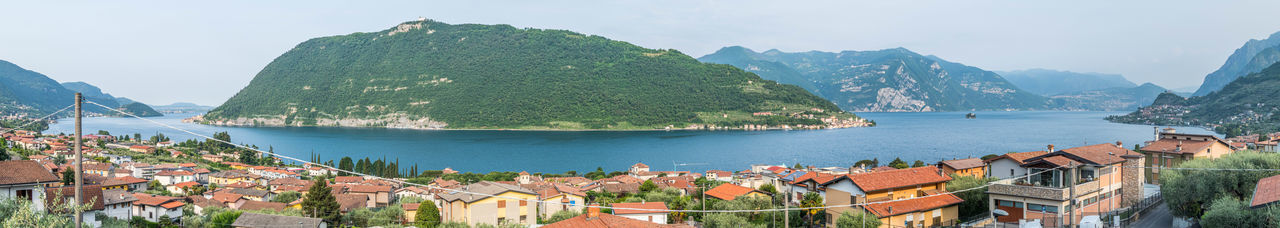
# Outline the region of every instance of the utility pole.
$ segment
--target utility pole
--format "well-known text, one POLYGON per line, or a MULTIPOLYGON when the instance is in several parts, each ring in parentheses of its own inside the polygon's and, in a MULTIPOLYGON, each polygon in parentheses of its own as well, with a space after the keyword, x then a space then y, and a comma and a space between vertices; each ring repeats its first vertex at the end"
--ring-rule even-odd
POLYGON ((76 207, 74 210, 74 227, 79 228, 81 227, 83 222, 82 211, 82 173, 83 168, 82 163, 82 128, 81 124, 82 114, 82 106, 83 98, 81 93, 75 93, 75 141, 74 145, 75 159, 75 172, 74 176, 75 180, 74 188, 75 200, 74 204, 76 207))
POLYGON ((784 198, 784 228, 789 228, 789 205, 791 201, 792 194, 791 193, 792 188, 789 186, 786 187, 787 191, 786 195, 784 198))

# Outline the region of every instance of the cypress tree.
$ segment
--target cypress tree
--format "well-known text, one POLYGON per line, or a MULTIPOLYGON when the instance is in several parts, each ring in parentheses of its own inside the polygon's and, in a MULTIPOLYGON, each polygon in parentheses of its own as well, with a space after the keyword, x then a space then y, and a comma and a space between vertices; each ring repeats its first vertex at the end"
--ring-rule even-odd
POLYGON ((339 224, 341 216, 340 211, 340 206, 336 200, 336 197, 331 193, 332 188, 328 186, 325 180, 316 180, 314 185, 310 188, 302 203, 302 210, 305 216, 316 218, 320 218, 329 224, 339 224))

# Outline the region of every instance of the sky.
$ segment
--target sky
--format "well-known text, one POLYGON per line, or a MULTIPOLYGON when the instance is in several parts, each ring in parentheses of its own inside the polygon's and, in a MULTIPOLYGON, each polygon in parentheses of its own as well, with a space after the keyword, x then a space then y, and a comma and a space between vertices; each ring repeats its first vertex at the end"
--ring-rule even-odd
POLYGON ((1206 75, 1221 66, 1229 55, 1249 39, 1262 39, 1280 29, 1274 9, 1280 8, 1280 1, 808 1, 708 1, 702 0, 586 1, 321 1, 225 1, 192 3, 168 1, 23 1, 3 3, 0 13, 0 58, 63 82, 82 81, 101 87, 105 92, 154 105, 189 102, 205 105, 219 105, 247 85, 264 66, 297 44, 311 38, 383 30, 422 17, 448 23, 506 24, 521 27, 570 30, 630 42, 644 47, 677 49, 696 58, 726 46, 740 45, 759 51, 774 49, 790 52, 809 51, 874 50, 900 47, 992 71, 1002 71, 1035 68, 1119 74, 1137 83, 1150 82, 1172 89, 1198 86, 1206 75))

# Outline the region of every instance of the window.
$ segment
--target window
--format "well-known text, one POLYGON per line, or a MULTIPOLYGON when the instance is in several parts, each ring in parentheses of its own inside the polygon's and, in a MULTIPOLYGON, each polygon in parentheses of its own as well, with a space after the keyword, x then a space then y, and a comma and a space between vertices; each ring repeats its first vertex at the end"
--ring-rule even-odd
POLYGON ((647 217, 647 218, 649 222, 653 222, 653 216, 651 215, 647 217))
POLYGON ((31 200, 32 198, 32 194, 33 190, 28 189, 26 190, 17 190, 17 192, 16 193, 19 198, 26 200, 31 200))
POLYGON ((1057 213, 1058 211, 1058 207, 1056 206, 1045 206, 1044 209, 1045 209, 1044 212, 1047 213, 1057 213))
POLYGON ((506 201, 504 200, 499 200, 497 203, 497 208, 505 208, 506 206, 506 201))
POLYGON ((522 200, 520 201, 519 202, 519 206, 527 206, 527 201, 522 200))
POLYGON ((520 221, 518 222, 522 223, 527 219, 527 215, 522 215, 520 216, 519 217, 520 221))
POLYGON ((1013 176, 1014 176, 1014 171, 1015 171, 1014 169, 1010 169, 1010 174, 1008 175, 1013 176))
POLYGON ((998 205, 1004 207, 1023 208, 1023 203, 1021 202, 998 200, 998 205))
POLYGON ((1035 211, 1039 212, 1040 211, 1044 211, 1044 205, 1034 204, 1027 204, 1027 209, 1031 211, 1035 211))

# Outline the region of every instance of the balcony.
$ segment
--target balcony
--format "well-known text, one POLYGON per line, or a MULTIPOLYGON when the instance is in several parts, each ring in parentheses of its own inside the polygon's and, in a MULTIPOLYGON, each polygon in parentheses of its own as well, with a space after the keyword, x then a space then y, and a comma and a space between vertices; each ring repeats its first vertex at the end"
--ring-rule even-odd
MULTIPOLYGON (((1070 199, 1070 188, 1066 187, 1046 186, 1039 186, 1022 181, 1008 180, 995 181, 987 190, 988 193, 1017 196, 1063 201, 1070 199)), ((1099 188, 1099 181, 1088 181, 1074 185, 1076 188, 1076 197, 1091 191, 1099 188)))

